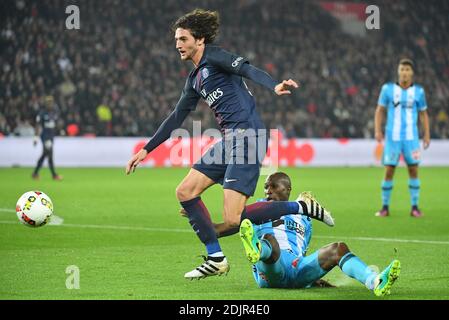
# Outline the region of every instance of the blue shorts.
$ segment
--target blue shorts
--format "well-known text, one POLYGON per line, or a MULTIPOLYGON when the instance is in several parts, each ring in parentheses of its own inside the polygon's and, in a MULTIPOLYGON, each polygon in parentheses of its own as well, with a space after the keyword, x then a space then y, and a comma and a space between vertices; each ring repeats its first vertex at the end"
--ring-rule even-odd
POLYGON ((224 189, 230 189, 235 190, 248 196, 253 196, 259 177, 261 165, 266 153, 268 140, 264 134, 263 136, 253 135, 249 136, 245 135, 245 130, 242 129, 233 135, 214 144, 192 168, 204 174, 217 183, 222 184, 224 189))
POLYGON ((308 256, 298 256, 289 250, 281 250, 280 258, 273 264, 268 264, 260 261, 253 266, 253 274, 257 284, 261 288, 308 288, 316 281, 323 277, 327 272, 320 267, 318 259, 318 250, 308 256))
POLYGON ((402 154, 407 165, 417 165, 420 163, 421 157, 420 145, 419 140, 410 140, 400 141, 386 140, 385 143, 382 160, 383 165, 388 166, 397 166, 399 162, 400 156, 402 154))

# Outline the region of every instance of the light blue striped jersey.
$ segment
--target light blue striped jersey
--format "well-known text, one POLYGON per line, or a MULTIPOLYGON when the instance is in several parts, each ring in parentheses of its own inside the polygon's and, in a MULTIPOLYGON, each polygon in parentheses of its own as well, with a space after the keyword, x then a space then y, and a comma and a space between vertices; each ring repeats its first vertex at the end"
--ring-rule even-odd
POLYGON ((427 109, 427 106, 424 88, 417 84, 413 84, 405 90, 396 83, 389 82, 383 85, 378 100, 378 105, 385 107, 387 110, 387 117, 385 131, 386 140, 394 141, 415 140, 419 140, 418 125, 418 113, 427 109))
MULTIPOLYGON (((254 225, 254 229, 259 239, 265 234, 270 234, 274 236, 278 242, 281 250, 291 250, 295 255, 302 256, 306 254, 310 241, 312 233, 312 224, 310 218, 298 214, 284 215, 278 220, 272 222, 268 222, 260 225, 254 225)), ((257 201, 266 201, 264 199, 257 201)))

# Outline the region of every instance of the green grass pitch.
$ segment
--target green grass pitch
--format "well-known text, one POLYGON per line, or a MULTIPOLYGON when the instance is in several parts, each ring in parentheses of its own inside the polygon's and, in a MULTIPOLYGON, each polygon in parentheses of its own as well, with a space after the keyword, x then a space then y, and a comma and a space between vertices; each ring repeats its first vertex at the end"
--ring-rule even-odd
MULTIPOLYGON (((227 277, 214 277, 197 281, 184 280, 183 275, 202 261, 198 256, 205 253, 202 245, 191 230, 187 220, 178 214, 179 206, 175 197, 175 187, 187 172, 188 168, 146 169, 139 168, 134 175, 125 176, 124 169, 60 169, 65 181, 52 181, 48 170, 42 171, 40 181, 31 181, 31 169, 0 169, 0 299, 299 299, 378 299, 362 285, 344 275, 338 267, 324 277, 339 287, 328 289, 258 289, 252 277, 251 269, 243 254, 243 248, 237 235, 222 239, 221 244, 231 264, 231 270, 227 277), (56 214, 64 219, 63 225, 31 229, 19 224, 13 211, 19 195, 28 190, 42 190, 52 198, 56 214), (66 289, 66 267, 74 264, 80 269, 80 290, 66 289)), ((380 204, 380 182, 384 171, 380 168, 300 168, 283 170, 292 176, 294 199, 300 191, 311 190, 324 205, 333 212, 337 225, 332 229, 315 221, 310 252, 333 241, 343 241, 368 264, 383 268, 394 258, 400 259, 402 266, 401 276, 387 299, 449 299, 449 168, 421 168, 421 207, 425 215, 421 220, 409 217, 409 199, 406 170, 400 167, 396 175, 391 207, 391 217, 384 219, 373 217, 380 204)), ((222 194, 220 186, 215 186, 204 194, 203 198, 215 220, 221 220, 222 194)), ((263 197, 263 181, 265 177, 261 177, 255 197, 263 197)))

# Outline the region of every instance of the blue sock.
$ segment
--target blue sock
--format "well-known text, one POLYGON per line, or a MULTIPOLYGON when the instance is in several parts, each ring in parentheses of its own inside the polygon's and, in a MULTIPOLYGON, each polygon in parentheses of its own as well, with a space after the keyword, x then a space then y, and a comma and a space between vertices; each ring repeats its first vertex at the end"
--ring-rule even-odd
POLYGON ((207 252, 209 256, 222 256, 221 252, 221 248, 217 239, 216 233, 213 225, 208 211, 200 197, 193 198, 195 199, 182 202, 180 202, 181 206, 186 210, 190 223, 193 229, 196 233, 201 241, 206 246, 207 252))
POLYGON ((393 185, 393 181, 389 180, 383 180, 382 183, 382 203, 384 207, 388 207, 390 203, 391 191, 392 193, 393 185))
POLYGON ((261 246, 260 259, 260 260, 264 261, 270 258, 272 253, 272 247, 268 240, 262 239, 260 241, 261 246))
POLYGON ((377 273, 370 268, 359 258, 352 253, 350 251, 340 259, 339 264, 340 267, 343 272, 350 277, 355 279, 365 285, 368 289, 373 290, 374 288, 374 281, 377 275, 377 273))
POLYGON ((409 190, 410 194, 411 202, 412 207, 418 207, 420 188, 420 180, 418 179, 409 179, 409 190))
POLYGON ((276 220, 285 215, 292 214, 299 214, 303 213, 303 208, 297 202, 293 201, 272 201, 270 202, 257 202, 253 204, 246 206, 241 216, 241 220, 245 219, 249 219, 252 223, 259 224, 272 220, 276 220))

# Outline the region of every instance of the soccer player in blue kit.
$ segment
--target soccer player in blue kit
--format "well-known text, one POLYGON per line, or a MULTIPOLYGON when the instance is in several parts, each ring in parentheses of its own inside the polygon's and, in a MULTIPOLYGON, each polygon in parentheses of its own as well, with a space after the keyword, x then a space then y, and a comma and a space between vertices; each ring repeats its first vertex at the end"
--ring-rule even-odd
MULTIPOLYGON (((243 220, 240 227, 240 235, 248 259, 253 265, 253 274, 256 282, 260 288, 308 288, 312 286, 317 286, 317 281, 335 267, 339 266, 343 273, 363 284, 377 296, 384 296, 390 294, 391 288, 398 277, 400 272, 400 264, 399 260, 393 260, 385 270, 378 274, 370 268, 358 257, 352 253, 344 242, 336 242, 323 247, 309 255, 306 255, 312 235, 312 222, 310 218, 302 215, 286 215, 276 220, 254 225, 247 219, 243 220)), ((268 177, 264 186, 266 198, 262 201, 288 201, 291 189, 291 182, 289 176, 281 172, 277 172, 268 177)))
POLYGON ((313 199, 304 199, 300 198, 295 201, 268 202, 251 210, 244 209, 247 199, 254 194, 259 176, 261 163, 265 155, 268 141, 266 130, 255 109, 255 102, 242 77, 249 79, 265 87, 280 96, 292 93, 289 89, 298 87, 297 83, 290 79, 277 83, 265 72, 251 65, 247 59, 241 56, 232 54, 219 47, 211 45, 217 35, 219 27, 218 13, 197 9, 177 19, 173 26, 177 49, 182 61, 193 61, 194 67, 187 79, 180 98, 174 110, 163 122, 148 143, 128 161, 125 174, 133 172, 138 164, 153 150, 170 137, 172 131, 179 128, 190 112, 194 110, 200 98, 206 101, 215 116, 223 135, 223 139, 209 149, 203 157, 196 163, 176 189, 176 195, 182 207, 186 211, 190 224, 207 250, 207 256, 200 266, 185 274, 186 279, 195 279, 224 274, 229 271, 229 264, 221 248, 209 213, 201 198, 201 194, 211 186, 217 183, 222 184, 224 192, 223 228, 237 228, 245 217, 253 221, 274 219, 288 213, 306 215, 330 225, 334 224, 331 215, 313 199))
POLYGON ((409 189, 411 205, 410 216, 415 217, 421 217, 422 213, 418 207, 420 188, 420 181, 418 177, 418 168, 421 158, 418 124, 418 117, 421 121, 423 134, 423 146, 426 150, 430 144, 430 133, 426 99, 423 87, 413 82, 414 64, 410 59, 401 59, 398 68, 398 83, 391 82, 384 84, 381 90, 375 115, 375 138, 380 144, 384 138, 382 127, 386 114, 385 137, 385 142, 382 161, 385 168, 385 176, 382 182, 382 209, 376 212, 376 216, 383 217, 389 216, 389 207, 391 194, 393 187, 393 176, 401 154, 402 154, 408 167, 409 179, 409 189))
MULTIPOLYGON (((53 155, 54 137, 56 133, 56 124, 58 116, 57 111, 55 107, 54 100, 54 96, 45 96, 45 108, 39 111, 36 117, 36 132, 38 136, 40 136, 43 148, 42 154, 38 161, 36 166, 33 172, 32 176, 35 180, 39 179, 39 171, 41 168, 45 159, 48 158, 48 162, 51 173, 54 180, 62 180, 62 177, 56 173, 54 166, 53 155)), ((34 142, 35 146, 37 143, 37 137, 34 142)))

